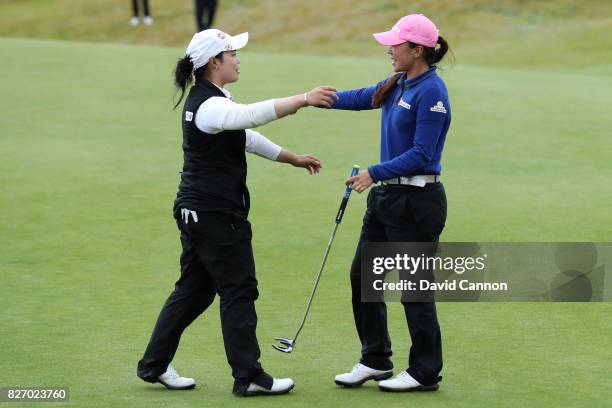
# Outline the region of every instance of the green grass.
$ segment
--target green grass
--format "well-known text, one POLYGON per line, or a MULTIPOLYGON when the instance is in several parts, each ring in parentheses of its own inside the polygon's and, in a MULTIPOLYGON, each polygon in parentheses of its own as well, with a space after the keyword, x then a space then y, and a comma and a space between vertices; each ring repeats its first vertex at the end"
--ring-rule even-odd
MULTIPOLYGON (((199 406, 207 407, 249 405, 260 407, 342 406, 509 407, 606 406, 612 399, 609 372, 612 361, 610 304, 442 303, 438 306, 443 333, 445 364, 441 391, 428 394, 380 394, 373 385, 355 390, 335 389, 333 375, 352 366, 360 354, 352 322, 348 272, 365 204, 365 196, 354 194, 336 239, 311 315, 295 353, 280 355, 270 348, 272 337, 293 335, 316 273, 342 191, 342 182, 354 162, 366 166, 378 159, 378 112, 334 112, 311 109, 261 128, 264 134, 290 150, 319 154, 325 167, 318 177, 255 157, 249 157, 249 180, 253 204, 251 216, 260 289, 258 330, 264 367, 276 376, 290 375, 298 382, 294 393, 285 397, 243 400, 230 397, 232 381, 222 347, 217 302, 186 331, 175 361, 180 371, 199 380, 199 388, 189 392, 166 392, 138 380, 134 372, 158 312, 178 275, 179 238, 170 213, 181 164, 179 113, 172 111, 171 67, 183 49, 2 38, 0 52, 5 57, 0 67, 2 111, 0 118, 0 318, 1 324, 0 385, 69 386, 72 406, 104 407, 199 406)), ((442 238, 447 241, 610 241, 611 164, 609 135, 612 80, 608 66, 597 72, 557 68, 548 70, 458 65, 442 73, 450 89, 454 115, 443 162, 449 205, 449 222, 442 238)), ((241 81, 230 88, 238 100, 249 101, 302 92, 321 82, 344 88, 370 84, 390 73, 387 60, 243 52, 241 81)), ((398 370, 405 367, 409 340, 400 305, 391 304, 389 322, 398 370)))

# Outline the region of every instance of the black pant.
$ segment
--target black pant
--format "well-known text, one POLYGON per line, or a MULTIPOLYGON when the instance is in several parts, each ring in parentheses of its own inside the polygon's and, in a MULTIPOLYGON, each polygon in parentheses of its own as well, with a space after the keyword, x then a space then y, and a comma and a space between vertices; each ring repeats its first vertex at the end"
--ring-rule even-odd
MULTIPOLYGON (((445 225, 446 215, 446 196, 442 183, 431 183, 423 187, 397 185, 373 187, 368 196, 367 208, 356 253, 352 264, 350 276, 351 280, 353 310, 356 328, 362 345, 362 354, 361 363, 369 367, 382 370, 394 368, 390 358, 392 354, 391 343, 387 328, 386 304, 382 302, 367 303, 361 301, 361 244, 367 242, 436 242, 445 225)), ((410 350, 407 372, 423 385, 432 385, 440 380, 439 374, 442 368, 442 352, 441 335, 434 302, 402 302, 412 342, 410 350)))
POLYGON ((139 14, 139 7, 138 3, 140 2, 143 4, 144 12, 144 16, 150 16, 149 5, 149 4, 148 0, 132 0, 132 4, 133 16, 138 18, 139 14))
POLYGON ((259 363, 260 351, 256 336, 257 317, 254 302, 259 297, 251 242, 252 234, 250 223, 244 218, 238 215, 198 212, 198 222, 190 217, 187 223, 178 218, 177 223, 181 233, 182 252, 180 261, 181 275, 160 313, 152 335, 143 357, 138 364, 138 376, 146 381, 155 382, 158 376, 164 373, 174 356, 184 329, 211 305, 217 292, 220 297, 221 324, 226 354, 234 379, 234 393, 241 395, 252 381, 269 389, 272 385, 272 377, 265 373, 259 363))
POLYGON ((217 0, 195 0, 195 4, 196 24, 199 31, 205 30, 211 28, 212 26, 217 6, 217 0), (208 10, 207 16, 207 20, 205 23, 203 20, 205 10, 208 10))

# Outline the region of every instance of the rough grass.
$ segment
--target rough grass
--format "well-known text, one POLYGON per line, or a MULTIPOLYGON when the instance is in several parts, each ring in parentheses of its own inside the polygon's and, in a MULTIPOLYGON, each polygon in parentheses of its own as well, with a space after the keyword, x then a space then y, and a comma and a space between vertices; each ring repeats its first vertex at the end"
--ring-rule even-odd
MULTIPOLYGON (((230 33, 250 31, 252 38, 249 50, 332 55, 383 56, 385 51, 372 40, 370 33, 386 30, 402 15, 414 12, 424 12, 434 20, 455 51, 457 62, 512 66, 573 67, 581 68, 612 63, 612 36, 608 35, 612 27, 612 2, 605 0, 507 1, 469 0, 412 1, 396 0, 375 1, 365 0, 222 0, 216 24, 230 33)), ((152 12, 156 20, 155 26, 131 28, 127 24, 130 14, 129 0, 3 0, 0 4, 0 36, 10 36, 184 46, 196 28, 191 1, 151 0, 152 12)))

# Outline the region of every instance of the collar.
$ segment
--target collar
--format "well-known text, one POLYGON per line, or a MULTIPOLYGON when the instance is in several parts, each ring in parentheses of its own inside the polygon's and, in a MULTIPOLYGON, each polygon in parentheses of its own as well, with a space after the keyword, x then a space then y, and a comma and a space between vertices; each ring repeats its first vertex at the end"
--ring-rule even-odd
POLYGON ((227 90, 224 88, 222 88, 211 82, 214 86, 220 90, 227 98, 232 99, 231 93, 227 90))
POLYGON ((208 80, 203 78, 199 79, 197 79, 195 85, 201 87, 214 89, 216 91, 221 92, 221 94, 230 99, 232 99, 231 94, 229 91, 224 88, 220 87, 208 80))
POLYGON ((423 73, 415 77, 408 80, 406 78, 406 73, 403 73, 400 79, 400 82, 402 86, 407 87, 411 87, 434 75, 436 71, 437 67, 432 67, 423 73))

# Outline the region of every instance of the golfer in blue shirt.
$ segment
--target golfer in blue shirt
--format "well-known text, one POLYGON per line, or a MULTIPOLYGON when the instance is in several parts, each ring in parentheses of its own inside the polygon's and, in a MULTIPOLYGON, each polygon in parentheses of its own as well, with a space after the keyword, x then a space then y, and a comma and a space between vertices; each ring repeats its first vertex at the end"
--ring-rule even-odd
POLYGON ((347 181, 359 194, 375 183, 381 183, 369 192, 366 212, 356 253, 351 268, 352 303, 356 328, 362 345, 361 358, 352 371, 335 377, 336 384, 347 387, 357 387, 369 380, 379 381, 379 388, 384 391, 437 391, 442 367, 442 351, 441 336, 434 302, 403 302, 412 343, 407 369, 392 379, 391 344, 387 328, 386 306, 384 302, 361 302, 361 246, 367 242, 437 242, 446 222, 447 206, 444 188, 440 181, 442 152, 451 120, 451 111, 446 86, 436 72, 437 66, 448 50, 448 44, 439 34, 433 22, 423 15, 414 14, 403 17, 389 32, 374 34, 375 39, 381 44, 386 45, 396 74, 370 87, 338 92, 332 109, 357 110, 382 109, 380 163, 372 165, 347 181))

